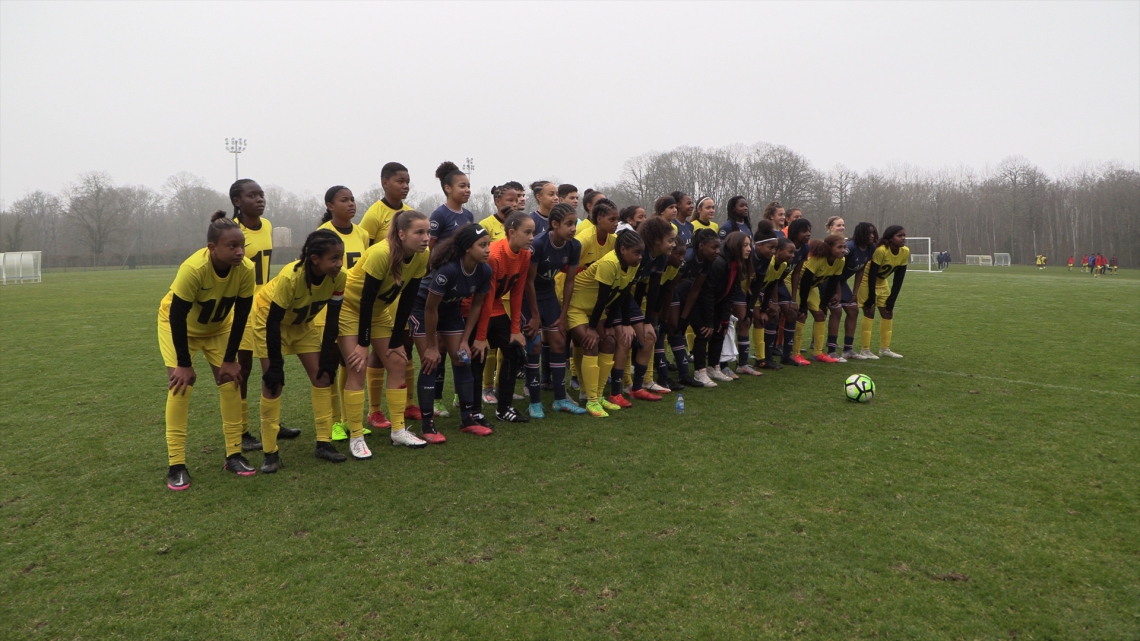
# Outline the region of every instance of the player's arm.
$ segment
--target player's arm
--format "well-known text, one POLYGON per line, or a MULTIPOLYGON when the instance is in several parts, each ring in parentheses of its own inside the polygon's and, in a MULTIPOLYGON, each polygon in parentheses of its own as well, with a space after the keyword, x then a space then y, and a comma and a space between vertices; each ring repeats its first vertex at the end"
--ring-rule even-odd
POLYGON ((604 332, 604 328, 601 324, 606 307, 606 303, 609 299, 612 293, 613 289, 612 285, 599 282, 597 296, 595 303, 590 315, 590 326, 596 330, 600 336, 604 332))
POLYGON ((333 294, 326 307, 326 322, 321 344, 320 358, 317 376, 318 380, 322 374, 327 375, 330 385, 334 383, 339 369, 340 361, 340 352, 337 342, 339 331, 339 318, 343 305, 343 291, 338 291, 333 294))
POLYGON ((894 271, 894 276, 890 294, 886 302, 886 309, 892 312, 899 293, 901 290, 907 267, 904 265, 897 267, 894 271))
POLYGON ((876 296, 876 279, 879 268, 878 264, 872 261, 868 265, 866 269, 868 294, 866 303, 864 305, 864 310, 869 309, 874 307, 876 296))
POLYGON ((191 355, 189 349, 187 318, 194 304, 190 301, 185 300, 173 293, 169 313, 169 323, 176 354, 177 366, 169 377, 169 387, 176 396, 195 383, 196 375, 193 369, 191 355))
POLYGON ((803 270, 804 262, 801 262, 796 264, 793 270, 791 278, 792 280, 791 295, 793 300, 798 300, 803 270))
POLYGON ((537 275, 538 267, 537 262, 532 262, 529 268, 526 283, 526 301, 529 307, 530 315, 532 320, 538 318, 539 313, 534 285, 537 275))
MULTIPOLYGON (((815 277, 813 273, 810 269, 804 269, 801 275, 798 292, 799 306, 802 310, 807 310, 807 301, 811 288, 815 281, 815 277)), ((821 302, 824 300, 821 297, 821 302)))
POLYGON ((405 285, 400 295, 394 320, 394 325, 389 343, 389 349, 403 349, 403 337, 410 314, 418 293, 421 278, 412 278, 405 285))
POLYGON ((240 366, 237 362, 237 354, 239 350, 242 338, 252 307, 252 296, 241 296, 236 299, 234 306, 232 325, 222 365, 219 369, 218 382, 221 383, 231 379, 235 384, 240 385, 242 379, 240 366))
POLYGON ((266 344, 269 363, 269 367, 264 374, 262 379, 265 389, 274 395, 279 395, 285 381, 283 369, 284 363, 281 348, 281 331, 280 327, 288 310, 271 301, 266 324, 266 344))
POLYGON ((442 360, 439 350, 437 335, 439 313, 438 308, 443 297, 429 288, 427 297, 424 304, 424 319, 426 343, 425 353, 421 355, 421 364, 424 371, 431 372, 442 360))
POLYGON ((372 318, 375 304, 383 281, 374 277, 366 271, 359 305, 359 312, 358 345, 366 348, 370 346, 372 318))
POLYGON ((684 325, 690 315, 703 287, 707 275, 703 273, 697 276, 689 290, 686 300, 682 308, 681 313, 682 325, 684 325))

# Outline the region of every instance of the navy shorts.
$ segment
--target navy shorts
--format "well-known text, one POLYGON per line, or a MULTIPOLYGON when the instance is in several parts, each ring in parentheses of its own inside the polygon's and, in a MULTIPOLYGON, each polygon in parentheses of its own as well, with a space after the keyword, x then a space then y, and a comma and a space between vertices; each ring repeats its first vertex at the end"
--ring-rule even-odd
POLYGON ((777 287, 777 302, 780 304, 789 304, 793 302, 790 292, 785 281, 781 280, 777 287))
POLYGON ((732 300, 733 304, 746 305, 747 303, 747 294, 739 287, 737 287, 732 296, 732 300))
POLYGON ((857 302, 854 300, 852 291, 847 281, 842 281, 840 284, 840 305, 845 307, 848 306, 857 306, 857 302))
MULTIPOLYGON (((556 331, 558 322, 561 316, 561 306, 556 298, 537 299, 537 305, 539 313, 540 327, 541 331, 556 331)), ((524 304, 521 316, 522 322, 524 324, 530 321, 530 305, 524 304)))
POLYGON ((645 314, 637 303, 631 296, 628 303, 628 313, 632 324, 645 323, 645 314))
MULTIPOLYGON (((465 329, 465 320, 462 316, 459 306, 440 306, 438 310, 437 333, 447 335, 462 335, 465 329)), ((426 327, 424 305, 417 300, 412 309, 408 323, 413 337, 426 337, 426 327)))

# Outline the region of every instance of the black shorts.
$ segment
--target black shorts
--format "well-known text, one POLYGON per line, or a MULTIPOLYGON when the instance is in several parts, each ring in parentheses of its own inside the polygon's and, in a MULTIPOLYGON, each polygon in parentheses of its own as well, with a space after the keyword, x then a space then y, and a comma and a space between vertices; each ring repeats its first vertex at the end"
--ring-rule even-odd
MULTIPOLYGON (((561 317, 561 306, 556 298, 539 298, 537 302, 540 324, 540 329, 544 331, 556 331, 558 322, 561 317)), ((530 312, 529 305, 524 305, 521 317, 524 324, 530 321, 530 312)))
MULTIPOLYGON (((462 335, 465 329, 465 320, 461 314, 459 306, 440 306, 438 310, 437 333, 447 335, 462 335)), ((425 307, 417 300, 409 317, 409 326, 412 337, 426 337, 425 307)))

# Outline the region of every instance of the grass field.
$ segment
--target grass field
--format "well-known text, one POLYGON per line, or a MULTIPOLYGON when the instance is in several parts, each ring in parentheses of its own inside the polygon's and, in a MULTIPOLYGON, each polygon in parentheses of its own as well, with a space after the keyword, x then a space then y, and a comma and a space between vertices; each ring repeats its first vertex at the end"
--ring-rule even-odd
MULTIPOLYGON (((174 269, 47 274, 42 284, 0 288, 0 639, 580 639, 603 638, 670 639, 1140 639, 1140 278, 1134 270, 1096 280, 1080 272, 954 267, 943 275, 910 274, 899 301, 893 346, 905 360, 811 366, 686 394, 688 411, 678 418, 671 402, 644 404, 602 421, 563 415, 479 439, 458 433, 456 417, 439 422, 450 443, 417 451, 386 447, 387 433, 372 434, 373 460, 334 465, 314 459, 309 396, 296 358, 289 361, 283 416, 303 437, 282 443, 283 472, 241 479, 225 474, 216 390, 200 383, 192 399, 188 461, 194 484, 187 493, 165 489, 164 378, 154 319, 174 269), (868 406, 844 401, 841 381, 858 370, 873 376, 880 395, 868 406)), ((199 357, 200 382, 210 378, 199 357)))

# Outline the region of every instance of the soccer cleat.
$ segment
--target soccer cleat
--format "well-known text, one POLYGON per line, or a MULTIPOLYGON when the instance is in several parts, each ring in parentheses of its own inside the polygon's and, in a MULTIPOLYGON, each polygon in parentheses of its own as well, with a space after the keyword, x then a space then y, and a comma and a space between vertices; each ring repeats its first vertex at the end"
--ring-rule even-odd
POLYGON ((598 404, 605 410, 609 412, 618 411, 622 409, 622 406, 613 402, 605 397, 599 397, 598 404))
POLYGON ((700 384, 699 387, 712 388, 717 387, 717 383, 713 382, 706 371, 702 369, 696 372, 694 376, 694 381, 700 384))
POLYGON ((342 441, 348 439, 348 427, 347 423, 340 422, 333 425, 331 436, 332 441, 342 441))
POLYGON ((578 390, 580 389, 580 384, 577 377, 576 376, 571 378, 571 380, 570 385, 571 389, 578 390))
POLYGON ((590 402, 586 404, 586 411, 590 416, 599 418, 604 417, 608 417, 609 415, 602 406, 600 402, 590 402))
POLYGON ((544 405, 540 402, 538 403, 531 403, 528 408, 528 414, 531 418, 538 419, 545 419, 544 405))
POLYGON ((421 432, 420 439, 423 440, 429 444, 442 444, 446 443, 446 438, 435 429, 433 420, 429 425, 423 428, 421 432))
POLYGON ((264 456, 263 464, 259 471, 264 474, 276 473, 281 466, 279 452, 274 452, 264 456))
POLYGON ((262 450, 262 443, 253 437, 249 432, 242 433, 241 448, 243 452, 262 450))
POLYGON ((758 370, 747 364, 742 365, 738 365, 735 372, 739 375, 756 376, 762 376, 763 374, 758 370))
POLYGON ((284 439, 285 440, 290 440, 298 438, 301 433, 301 429, 289 428, 281 425, 277 436, 278 440, 284 439))
POLYGON ((518 400, 524 400, 528 398, 527 396, 524 396, 517 393, 512 394, 512 399, 517 401, 518 400))
POLYGON ((727 376, 733 380, 739 380, 739 375, 737 374, 726 365, 720 368, 721 373, 727 376))
POLYGON ((775 371, 781 370, 783 367, 775 355, 768 355, 762 362, 760 366, 763 369, 767 369, 775 371))
POLYGON ((361 460, 371 459, 372 453, 367 444, 363 436, 355 438, 350 438, 349 445, 350 453, 354 459, 361 460))
POLYGON ((377 429, 388 429, 392 426, 390 420, 386 418, 382 411, 377 410, 371 413, 368 417, 368 424, 377 429))
POLYGON ((405 410, 404 415, 406 421, 422 421, 422 414, 418 405, 408 405, 405 410))
POLYGON ((391 441, 392 445, 402 445, 411 448, 417 449, 425 447, 428 442, 415 436, 408 428, 391 432, 391 441))
POLYGON ((892 351, 888 348, 883 348, 879 350, 879 355, 882 357, 888 357, 901 359, 904 356, 892 351))
POLYGON ((348 458, 339 452, 332 443, 324 442, 318 442, 316 445, 315 454, 316 458, 327 460, 334 463, 344 462, 348 458))
POLYGON ((574 415, 579 415, 587 413, 587 410, 581 407, 571 399, 565 398, 566 399, 556 400, 553 402, 552 409, 556 411, 565 412, 574 415))
POLYGON ((656 382, 651 382, 648 384, 644 385, 644 389, 651 393, 659 395, 670 394, 673 390, 668 387, 660 385, 656 382))
POLYGON ((460 406, 459 401, 458 395, 457 394, 453 394, 453 404, 452 402, 453 407, 457 407, 458 408, 460 406))
MULTIPOLYGON (((623 409, 633 407, 632 403, 621 395, 613 395, 603 400, 605 400, 623 409)), ((604 402, 602 407, 606 407, 607 411, 609 409, 604 402)))
POLYGON ((862 360, 878 360, 879 356, 875 355, 869 348, 865 348, 859 354, 862 358, 862 360))
POLYGON ((437 399, 434 403, 434 417, 449 417, 450 413, 444 406, 442 402, 437 399))
POLYGON ((188 489, 190 485, 190 476, 186 467, 184 464, 177 464, 169 467, 166 482, 169 489, 175 491, 180 491, 188 489))
POLYGON ((704 374, 710 379, 723 382, 731 382, 733 379, 722 371, 719 367, 711 366, 704 370, 704 374))
POLYGON ((240 476, 251 476, 256 473, 256 469, 250 465, 248 461, 240 454, 236 454, 226 457, 225 462, 223 467, 223 471, 228 471, 236 474, 240 476))
POLYGON ((667 379, 664 381, 664 385, 670 388, 671 391, 682 391, 686 388, 686 383, 679 380, 677 381, 667 379))
POLYGON ((497 419, 503 421, 511 423, 524 423, 529 422, 529 418, 518 414, 514 408, 509 406, 504 410, 495 411, 497 419))
POLYGON ((795 354, 791 359, 796 365, 801 366, 810 366, 811 362, 809 361, 800 354, 795 354))
POLYGON ((491 404, 497 404, 497 394, 495 389, 491 388, 484 388, 482 392, 482 399, 484 403, 491 404))
POLYGON ((681 383, 685 386, 689 388, 702 388, 706 387, 704 383, 690 376, 690 377, 682 379, 681 383))
POLYGON ((849 360, 863 360, 863 357, 852 350, 854 349, 844 349, 842 353, 842 358, 849 360))
POLYGON ((837 355, 837 352, 832 352, 827 355, 834 359, 836 363, 845 363, 848 361, 845 357, 837 355))
POLYGON ((478 436, 487 436, 493 433, 492 425, 485 419, 484 414, 472 414, 471 417, 463 420, 462 426, 460 431, 478 436))
POLYGON ((660 401, 662 397, 643 388, 644 389, 635 390, 631 393, 631 397, 637 400, 648 401, 660 401))
POLYGON ((821 353, 814 355, 813 359, 815 362, 830 363, 837 363, 838 361, 834 358, 828 355, 821 352, 821 353))

